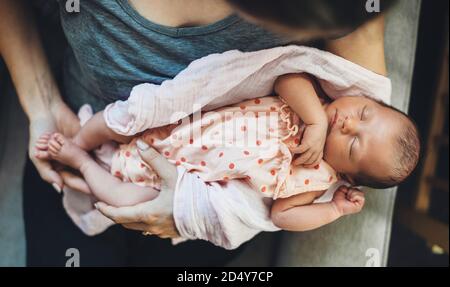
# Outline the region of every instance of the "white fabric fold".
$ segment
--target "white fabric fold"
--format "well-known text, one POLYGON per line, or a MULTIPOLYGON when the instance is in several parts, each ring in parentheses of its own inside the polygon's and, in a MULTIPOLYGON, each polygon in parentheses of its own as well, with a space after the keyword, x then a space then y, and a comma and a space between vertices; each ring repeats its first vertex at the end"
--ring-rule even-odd
POLYGON ((116 132, 123 135, 134 135, 147 129, 171 124, 201 109, 206 111, 258 97, 269 95, 273 92, 273 86, 275 81, 279 76, 290 73, 307 73, 316 77, 324 90, 331 97, 364 95, 390 103, 391 83, 389 79, 375 73, 333 54, 313 48, 300 46, 287 46, 252 52, 230 51, 220 54, 213 54, 193 62, 173 79, 163 82, 160 86, 146 83, 134 87, 127 101, 119 101, 108 106, 105 113, 105 119, 108 126, 116 132))

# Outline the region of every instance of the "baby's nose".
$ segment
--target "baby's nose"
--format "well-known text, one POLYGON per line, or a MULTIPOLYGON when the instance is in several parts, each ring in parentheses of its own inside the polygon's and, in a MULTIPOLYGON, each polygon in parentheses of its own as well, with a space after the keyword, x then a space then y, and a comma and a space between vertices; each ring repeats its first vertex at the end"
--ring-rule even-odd
POLYGON ((342 132, 345 134, 353 134, 357 133, 357 121, 356 121, 350 117, 346 116, 348 117, 345 117, 342 128, 342 132))

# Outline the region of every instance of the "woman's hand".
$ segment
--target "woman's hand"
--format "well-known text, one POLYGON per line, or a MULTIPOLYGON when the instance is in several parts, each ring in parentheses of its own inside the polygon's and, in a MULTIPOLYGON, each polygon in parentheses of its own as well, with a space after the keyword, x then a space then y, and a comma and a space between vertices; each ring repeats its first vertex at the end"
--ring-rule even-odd
POLYGON ((173 216, 173 207, 174 191, 178 175, 177 168, 169 162, 165 158, 152 148, 142 141, 138 141, 137 143, 141 157, 145 162, 151 166, 161 179, 161 190, 159 196, 154 200, 129 207, 113 207, 100 202, 96 204, 96 208, 103 214, 115 222, 129 229, 142 231, 146 234, 151 234, 156 235, 162 238, 174 238, 179 237, 175 224, 173 216))
POLYGON ((57 102, 49 105, 49 110, 41 113, 34 117, 30 118, 30 123, 29 130, 30 134, 29 147, 29 156, 43 180, 53 185, 55 189, 59 192, 61 191, 64 184, 63 178, 61 176, 54 168, 48 160, 39 159, 39 152, 35 147, 37 139, 43 134, 48 133, 60 132, 67 136, 72 137, 80 128, 79 120, 73 112, 63 102, 58 100, 57 102))

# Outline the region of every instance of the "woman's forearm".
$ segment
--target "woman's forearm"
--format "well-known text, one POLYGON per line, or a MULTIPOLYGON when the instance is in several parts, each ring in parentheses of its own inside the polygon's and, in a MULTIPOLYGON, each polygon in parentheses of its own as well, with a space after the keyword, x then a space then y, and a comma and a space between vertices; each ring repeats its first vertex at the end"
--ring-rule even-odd
POLYGON ((62 102, 59 91, 50 70, 48 62, 43 49, 39 35, 32 18, 32 14, 27 4, 20 0, 2 0, 0 3, 0 54, 3 58, 8 68, 10 73, 22 106, 29 119, 33 120, 50 116, 51 109, 57 106, 62 102))
POLYGON ((386 75, 387 73, 384 50, 384 40, 385 22, 384 15, 380 15, 380 16, 368 22, 352 33, 342 38, 328 42, 326 46, 327 50, 357 64, 382 75, 386 75))

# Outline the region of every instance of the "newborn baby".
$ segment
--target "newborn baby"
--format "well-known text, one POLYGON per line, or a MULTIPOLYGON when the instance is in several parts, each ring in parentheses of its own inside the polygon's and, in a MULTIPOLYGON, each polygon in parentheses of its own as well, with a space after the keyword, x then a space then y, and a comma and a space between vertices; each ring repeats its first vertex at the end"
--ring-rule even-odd
POLYGON ((259 98, 219 109, 213 112, 202 113, 200 117, 191 116, 179 123, 146 131, 134 137, 126 137, 117 134, 107 127, 102 111, 94 116, 71 141, 60 134, 44 135, 37 141, 38 158, 56 160, 81 172, 87 183, 85 192, 91 192, 100 200, 115 206, 131 205, 154 199, 159 193, 159 177, 140 158, 137 145, 151 145, 176 165, 181 165, 207 182, 236 179, 245 180, 258 191, 274 199, 271 216, 274 223, 282 229, 294 231, 310 230, 331 222, 343 215, 359 212, 364 204, 364 196, 359 190, 343 186, 338 189, 330 203, 313 203, 333 184, 340 179, 347 180, 352 186, 361 185, 382 188, 397 185, 409 175, 417 164, 419 149, 419 142, 416 127, 406 115, 393 108, 363 96, 357 97, 343 97, 331 102, 326 97, 312 78, 306 74, 290 74, 279 77, 274 86, 275 96, 259 98), (110 140, 122 143, 111 160, 111 170, 107 171, 87 153, 110 140))

